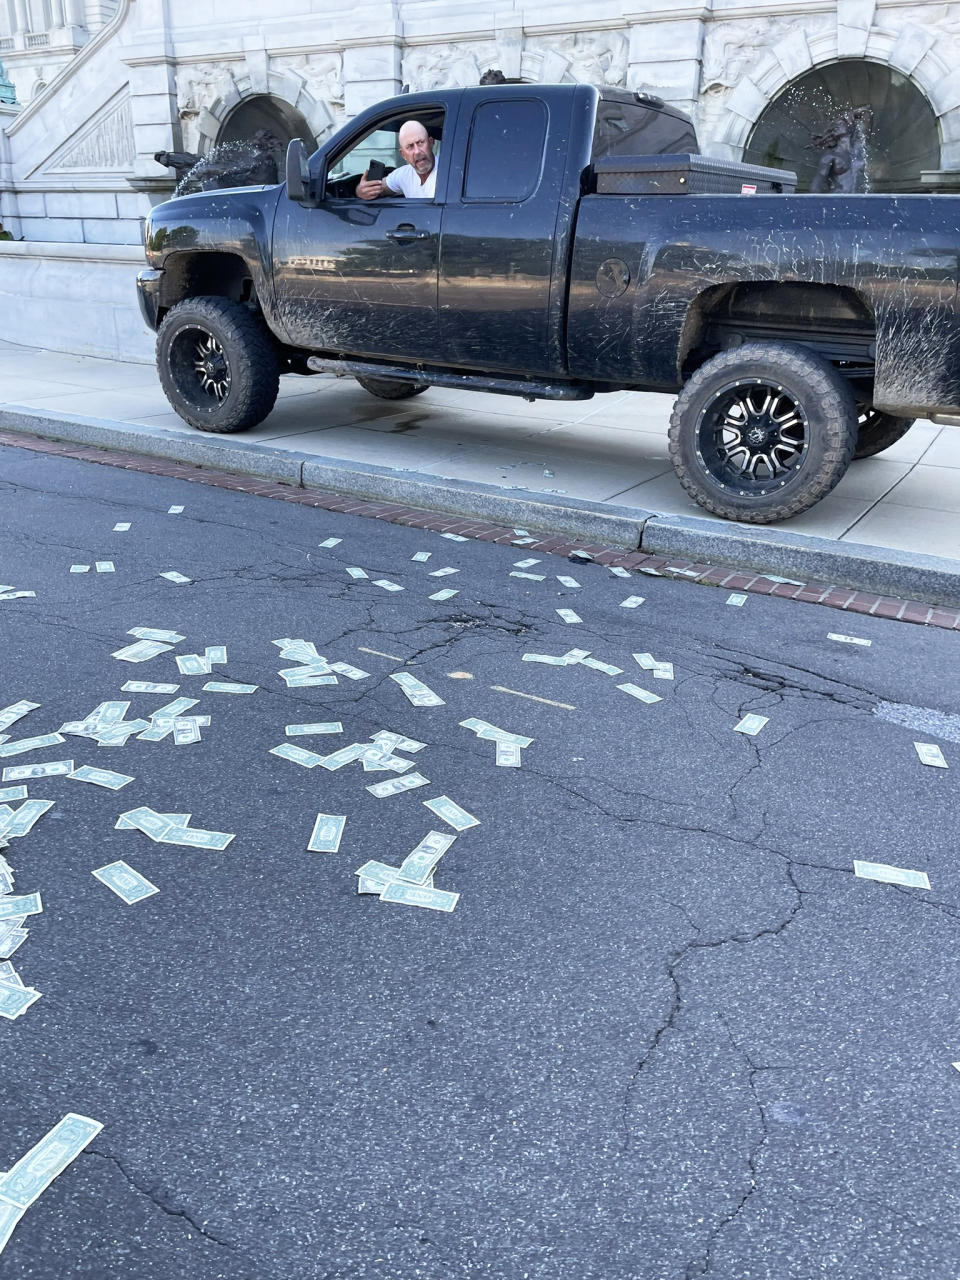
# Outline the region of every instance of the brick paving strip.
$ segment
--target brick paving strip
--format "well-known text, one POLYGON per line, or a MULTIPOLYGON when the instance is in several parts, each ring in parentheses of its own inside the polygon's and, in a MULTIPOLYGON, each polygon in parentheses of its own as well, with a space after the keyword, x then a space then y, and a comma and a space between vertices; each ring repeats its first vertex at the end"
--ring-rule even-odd
MULTIPOLYGON (((396 503, 363 499, 236 475, 228 472, 98 447, 79 445, 0 430, 0 444, 192 482, 331 511, 377 519, 440 533, 455 533, 467 538, 511 545, 518 537, 513 527, 423 510, 396 503)), ((524 553, 534 551, 564 557, 577 550, 589 553, 595 563, 699 583, 733 591, 776 596, 855 613, 960 631, 960 611, 810 580, 805 583, 786 583, 727 565, 715 565, 573 541, 565 537, 549 536, 524 544, 524 553)))

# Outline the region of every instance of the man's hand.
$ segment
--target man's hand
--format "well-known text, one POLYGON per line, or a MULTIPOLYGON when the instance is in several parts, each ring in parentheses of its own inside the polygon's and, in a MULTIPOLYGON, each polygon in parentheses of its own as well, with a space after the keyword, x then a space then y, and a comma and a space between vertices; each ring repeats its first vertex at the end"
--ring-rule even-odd
POLYGON ((381 180, 370 180, 365 174, 360 180, 356 189, 356 195, 360 198, 366 200, 372 200, 380 197, 385 194, 392 194, 387 187, 385 182, 381 180))

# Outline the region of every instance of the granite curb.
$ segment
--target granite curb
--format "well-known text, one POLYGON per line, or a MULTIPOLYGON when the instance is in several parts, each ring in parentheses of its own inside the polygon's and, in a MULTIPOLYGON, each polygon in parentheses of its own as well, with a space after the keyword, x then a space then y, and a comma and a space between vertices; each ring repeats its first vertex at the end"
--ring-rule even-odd
POLYGON ((722 523, 690 516, 673 516, 581 499, 561 499, 524 490, 506 491, 496 486, 274 448, 266 444, 212 438, 79 415, 54 415, 25 407, 9 406, 0 411, 0 426, 44 438, 112 449, 226 471, 311 490, 325 490, 532 529, 656 555, 675 556, 820 581, 888 596, 905 596, 939 605, 960 606, 960 561, 789 532, 773 527, 722 523))

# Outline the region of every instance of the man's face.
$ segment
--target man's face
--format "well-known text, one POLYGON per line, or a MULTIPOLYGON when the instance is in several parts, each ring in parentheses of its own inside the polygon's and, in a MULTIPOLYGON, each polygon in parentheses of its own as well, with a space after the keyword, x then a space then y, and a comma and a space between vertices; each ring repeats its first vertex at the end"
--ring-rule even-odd
POLYGON ((399 137, 400 151, 404 160, 413 167, 422 179, 431 172, 434 166, 433 141, 422 126, 401 129, 399 137))

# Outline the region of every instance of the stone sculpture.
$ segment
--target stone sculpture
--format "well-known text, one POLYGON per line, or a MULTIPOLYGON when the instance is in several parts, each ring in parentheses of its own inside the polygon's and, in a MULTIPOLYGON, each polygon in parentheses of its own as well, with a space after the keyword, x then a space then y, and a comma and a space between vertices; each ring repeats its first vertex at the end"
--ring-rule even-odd
POLYGON ((866 163, 866 137, 872 112, 868 105, 846 112, 831 123, 822 134, 812 135, 811 145, 825 150, 810 188, 814 193, 863 193, 867 186, 866 163))

